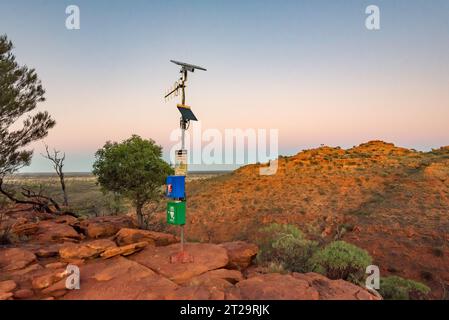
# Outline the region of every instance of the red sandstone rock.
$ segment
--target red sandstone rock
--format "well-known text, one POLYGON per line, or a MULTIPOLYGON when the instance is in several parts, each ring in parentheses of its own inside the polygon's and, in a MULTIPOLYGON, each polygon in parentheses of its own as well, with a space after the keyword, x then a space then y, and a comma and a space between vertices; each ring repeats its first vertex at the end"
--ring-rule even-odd
POLYGON ((134 222, 130 217, 126 216, 106 216, 104 217, 98 217, 82 221, 79 226, 83 229, 87 236, 91 238, 98 238, 112 236, 116 234, 120 229, 125 228, 130 228, 134 227, 134 222))
POLYGON ((74 228, 66 224, 61 223, 57 223, 53 221, 41 221, 39 224, 39 230, 36 235, 36 240, 42 243, 46 243, 68 241, 77 241, 82 239, 82 236, 76 232, 74 228))
POLYGON ((0 291, 0 301, 3 300, 9 300, 13 297, 13 293, 10 292, 6 293, 1 293, 0 291))
POLYGON ((102 258, 106 259, 119 255, 127 256, 139 251, 148 245, 148 242, 143 241, 145 242, 141 242, 135 243, 120 247, 110 248, 104 251, 101 255, 102 258))
POLYGON ((178 242, 179 242, 178 238, 173 235, 164 233, 156 232, 147 230, 133 229, 127 228, 123 228, 116 234, 115 239, 117 244, 121 246, 129 244, 138 242, 147 241, 151 245, 163 246, 178 242))
POLYGON ((35 252, 36 256, 42 258, 46 258, 56 256, 59 254, 59 247, 54 246, 50 246, 52 247, 41 248, 35 252))
POLYGON ((64 223, 72 226, 78 223, 78 219, 72 216, 68 215, 58 216, 54 221, 57 223, 64 223))
POLYGON ((349 282, 342 280, 331 280, 324 276, 316 273, 309 273, 305 274, 293 273, 292 275, 294 278, 306 281, 314 288, 319 292, 319 296, 320 300, 379 300, 378 297, 370 293, 366 290, 349 282))
POLYGON ((105 239, 99 239, 101 240, 96 240, 88 242, 81 244, 69 244, 63 247, 59 250, 59 254, 64 260, 71 259, 80 259, 93 258, 100 255, 100 254, 109 249, 117 247, 113 241, 105 239))
POLYGON ((38 223, 26 223, 24 224, 15 224, 12 228, 11 232, 19 236, 28 236, 36 233, 39 229, 38 223))
POLYGON ((163 247, 154 247, 148 246, 142 251, 129 258, 149 268, 177 283, 182 283, 186 282, 193 277, 199 275, 208 271, 225 267, 228 263, 228 258, 226 250, 222 247, 213 244, 195 243, 189 243, 185 245, 185 249, 193 258, 193 263, 170 263, 170 257, 180 252, 180 244, 174 244, 163 247))
POLYGON ((28 289, 20 289, 14 292, 14 298, 17 299, 28 299, 34 296, 34 292, 32 290, 28 289))
POLYGON ((55 262, 51 263, 47 264, 46 263, 45 268, 50 269, 56 269, 65 268, 67 265, 67 263, 63 262, 55 262))
POLYGON ((26 267, 36 260, 36 256, 31 252, 27 250, 19 248, 9 248, 7 249, 0 249, 0 271, 8 271, 22 269, 26 267))
POLYGON ((258 249, 257 245, 248 243, 241 241, 237 241, 233 242, 229 242, 221 244, 227 251, 229 258, 229 263, 228 267, 241 270, 246 269, 251 263, 254 258, 258 253, 258 249))
POLYGON ((224 291, 219 289, 215 287, 197 286, 191 286, 187 287, 182 287, 174 291, 166 296, 165 299, 170 300, 224 300, 225 296, 224 291))
POLYGON ((52 270, 45 274, 38 277, 35 277, 32 281, 32 285, 34 289, 44 289, 50 286, 64 278, 67 274, 65 269, 61 269, 54 271, 52 270))
POLYGON ((1 281, 0 284, 0 293, 4 293, 11 292, 17 287, 17 285, 14 281, 10 280, 5 280, 7 281, 1 281))
POLYGON ((80 245, 72 244, 74 245, 69 245, 62 247, 59 251, 59 255, 64 259, 79 259, 92 258, 99 255, 102 251, 101 250, 92 248, 86 245, 80 245))
POLYGON ((97 260, 80 268, 81 286, 81 290, 70 290, 62 299, 75 300, 130 300, 163 299, 179 287, 176 284, 165 278, 157 274, 153 271, 135 262, 120 256, 105 260, 97 260))
POLYGON ((221 269, 217 269, 215 270, 209 271, 193 278, 192 278, 190 282, 195 281, 203 282, 204 280, 213 279, 220 279, 224 280, 229 283, 234 284, 238 282, 243 280, 243 276, 241 272, 237 270, 221 269))
POLYGON ((274 273, 272 274, 267 274, 253 277, 249 279, 239 282, 236 286, 239 290, 240 297, 245 300, 306 300, 319 300, 319 294, 317 290, 309 285, 308 281, 297 279, 290 275, 283 275, 274 273))

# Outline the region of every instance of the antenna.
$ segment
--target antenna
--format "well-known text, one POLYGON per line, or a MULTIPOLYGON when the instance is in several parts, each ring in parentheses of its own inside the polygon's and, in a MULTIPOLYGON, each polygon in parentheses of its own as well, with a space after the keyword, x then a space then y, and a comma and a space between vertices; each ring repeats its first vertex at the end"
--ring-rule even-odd
POLYGON ((168 91, 164 97, 166 99, 168 99, 174 96, 178 96, 179 94, 180 89, 182 93, 182 98, 181 105, 185 107, 186 106, 185 101, 185 91, 188 72, 193 72, 196 70, 208 71, 205 68, 191 64, 186 63, 173 60, 169 61, 177 65, 181 66, 181 71, 180 69, 181 76, 179 80, 175 82, 175 83, 172 89, 168 90, 168 91))

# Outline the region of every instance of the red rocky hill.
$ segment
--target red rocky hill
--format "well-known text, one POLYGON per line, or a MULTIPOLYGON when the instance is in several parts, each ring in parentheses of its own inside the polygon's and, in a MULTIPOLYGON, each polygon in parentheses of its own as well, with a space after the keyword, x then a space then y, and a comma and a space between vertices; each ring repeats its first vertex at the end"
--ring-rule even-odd
POLYGON ((424 282, 431 287, 435 298, 443 298, 449 287, 449 146, 428 152, 420 152, 399 147, 380 141, 372 141, 349 149, 323 147, 304 151, 290 157, 279 157, 277 173, 271 176, 259 176, 260 165, 248 165, 230 174, 206 180, 190 182, 187 186, 188 202, 188 216, 187 235, 193 240, 217 242, 240 240, 251 241, 255 231, 263 225, 275 222, 295 224, 310 238, 324 242, 341 239, 366 249, 380 268, 382 275, 396 275, 424 282))

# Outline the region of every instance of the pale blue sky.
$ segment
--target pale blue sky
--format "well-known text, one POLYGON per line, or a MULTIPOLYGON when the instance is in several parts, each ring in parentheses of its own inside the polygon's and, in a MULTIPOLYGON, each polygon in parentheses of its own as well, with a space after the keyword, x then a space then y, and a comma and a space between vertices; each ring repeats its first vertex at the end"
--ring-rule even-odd
MULTIPOLYGON (((382 139, 403 146, 424 150, 449 144, 449 0, 331 1, 117 1, 0 0, 0 33, 6 33, 16 46, 15 52, 19 61, 36 68, 47 91, 47 101, 39 107, 49 111, 58 122, 45 141, 51 146, 67 152, 67 171, 90 171, 94 152, 108 140, 122 140, 134 133, 153 139, 163 145, 166 153, 171 146, 168 135, 177 125, 178 114, 173 102, 165 103, 161 96, 177 77, 177 68, 167 61, 173 59, 204 65, 209 71, 195 74, 189 79, 188 100, 201 120, 203 128, 277 128, 280 133, 280 154, 294 154, 302 149, 326 144, 334 146, 350 147, 371 139, 382 139), (81 12, 81 30, 70 31, 65 28, 65 7, 70 4, 79 5, 81 12), (381 14, 381 31, 368 31, 365 27, 365 9, 370 4, 379 5, 381 14)), ((34 145, 35 157, 32 165, 25 171, 51 171, 50 165, 40 157, 42 141, 34 145)))

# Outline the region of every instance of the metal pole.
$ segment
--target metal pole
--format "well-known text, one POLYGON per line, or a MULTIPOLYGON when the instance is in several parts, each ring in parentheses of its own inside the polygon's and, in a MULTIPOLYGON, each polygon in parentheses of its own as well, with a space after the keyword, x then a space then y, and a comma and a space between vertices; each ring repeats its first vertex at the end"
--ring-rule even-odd
MULTIPOLYGON (((182 105, 184 106, 186 102, 185 103, 186 98, 185 89, 185 83, 187 80, 187 70, 183 68, 181 72, 182 72, 183 77, 182 78, 181 84, 180 86, 182 90, 182 105)), ((185 150, 185 132, 187 128, 188 120, 187 120, 182 117, 181 116, 180 127, 181 125, 182 135, 182 146, 181 150, 185 150)), ((184 225, 182 225, 181 228, 181 252, 184 253, 184 225)))
POLYGON ((181 228, 181 252, 184 252, 184 225, 182 225, 181 228))
MULTIPOLYGON (((181 150, 184 150, 185 148, 185 137, 186 123, 184 119, 181 120, 182 130, 182 146, 181 150)), ((181 252, 184 252, 184 225, 182 225, 181 228, 181 252)))
MULTIPOLYGON (((182 138, 182 146, 181 150, 185 150, 185 133, 187 126, 187 120, 185 120, 182 116, 181 120, 182 138)), ((187 70, 184 69, 183 71, 182 69, 183 77, 181 86, 182 90, 182 104, 184 107, 185 103, 185 83, 187 79, 187 70)), ((184 252, 184 225, 182 225, 181 228, 181 252, 184 252)))

